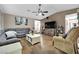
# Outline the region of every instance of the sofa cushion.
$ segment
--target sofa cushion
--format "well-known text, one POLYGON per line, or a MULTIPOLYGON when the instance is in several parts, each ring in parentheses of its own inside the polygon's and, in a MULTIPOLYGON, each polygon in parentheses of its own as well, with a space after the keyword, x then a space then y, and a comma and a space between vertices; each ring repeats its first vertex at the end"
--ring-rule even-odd
POLYGON ((4 32, 1 36, 0 34, 0 46, 1 46, 13 43, 20 41, 19 40, 18 38, 12 38, 8 40, 6 40, 6 37, 4 32))
POLYGON ((0 41, 0 46, 2 46, 14 43, 18 42, 20 40, 17 38, 13 38, 9 40, 4 40, 0 41))
POLYGON ((16 34, 18 34, 14 31, 8 31, 6 32, 5 32, 7 40, 9 38, 16 38, 16 34))
POLYGON ((21 37, 25 37, 27 33, 28 34, 30 30, 29 28, 14 28, 12 29, 11 27, 10 29, 6 29, 5 32, 8 31, 16 31, 17 32, 17 36, 18 38, 21 37))

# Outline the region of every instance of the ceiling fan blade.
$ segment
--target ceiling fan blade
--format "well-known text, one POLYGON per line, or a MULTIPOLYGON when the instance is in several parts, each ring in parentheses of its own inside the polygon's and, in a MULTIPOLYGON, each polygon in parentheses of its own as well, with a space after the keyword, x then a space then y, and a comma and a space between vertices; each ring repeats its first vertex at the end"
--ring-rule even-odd
POLYGON ((42 13, 42 16, 46 15, 42 13))
POLYGON ((31 12, 34 13, 38 13, 36 12, 31 12))
POLYGON ((38 16, 38 14, 35 15, 38 16))
POLYGON ((27 12, 28 12, 32 11, 28 9, 27 12))
POLYGON ((48 11, 43 11, 43 13, 48 13, 48 11))

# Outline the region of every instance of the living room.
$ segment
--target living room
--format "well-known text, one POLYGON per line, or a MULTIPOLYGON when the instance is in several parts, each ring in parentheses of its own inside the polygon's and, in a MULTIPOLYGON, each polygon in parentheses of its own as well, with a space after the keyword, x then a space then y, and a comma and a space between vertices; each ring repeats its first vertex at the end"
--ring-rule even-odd
MULTIPOLYGON (((74 27, 74 23, 75 24, 77 28, 78 26, 78 14, 79 10, 78 7, 79 5, 77 4, 70 4, 72 5, 66 4, 61 5, 57 4, 22 4, 24 5, 20 4, 1 4, 0 7, 0 54, 14 54, 12 53, 17 54, 67 54, 65 53, 73 54, 78 53, 78 47, 77 49, 78 44, 77 46, 71 46, 74 44, 70 42, 67 42, 67 44, 63 39, 67 39, 68 38, 63 38, 63 35, 64 37, 68 33, 70 29, 74 27), (75 19, 74 21, 70 21, 71 19, 75 19), (64 41, 60 41, 61 39, 64 41), (70 22, 70 23, 68 22, 69 20, 70 22), (65 22, 67 21, 68 23, 65 22), (66 43, 62 43, 64 42, 66 43), (69 48, 68 46, 69 44, 69 48), (32 9, 34 10, 31 10, 32 9), (66 44, 68 45, 65 45, 66 44)), ((74 32, 73 34, 75 33, 77 37, 76 38, 74 34, 74 36, 75 38, 72 37, 72 38, 69 37, 69 39, 75 39, 78 37, 77 33, 74 32)), ((79 30, 78 28, 76 32, 79 30)), ((71 36, 73 36, 72 34, 71 36)))

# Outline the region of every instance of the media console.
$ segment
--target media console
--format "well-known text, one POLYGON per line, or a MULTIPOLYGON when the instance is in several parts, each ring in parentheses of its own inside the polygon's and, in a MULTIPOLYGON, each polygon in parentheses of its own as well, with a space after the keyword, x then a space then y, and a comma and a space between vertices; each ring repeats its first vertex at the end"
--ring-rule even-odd
POLYGON ((44 34, 52 36, 55 35, 55 32, 57 25, 56 21, 47 21, 49 22, 45 22, 44 26, 45 26, 43 33, 44 34))

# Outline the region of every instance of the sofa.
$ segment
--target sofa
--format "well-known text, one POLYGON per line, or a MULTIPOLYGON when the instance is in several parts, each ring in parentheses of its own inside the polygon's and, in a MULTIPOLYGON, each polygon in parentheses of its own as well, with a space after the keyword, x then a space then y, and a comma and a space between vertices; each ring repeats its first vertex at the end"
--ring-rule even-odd
POLYGON ((25 35, 29 33, 30 29, 28 28, 9 28, 4 30, 6 31, 4 32, 9 31, 16 31, 17 33, 17 37, 19 38, 27 36, 25 35))
POLYGON ((6 38, 5 34, 1 34, 3 35, 0 35, 0 54, 20 54, 22 51, 22 47, 20 43, 20 40, 17 38, 6 39, 6 38))
POLYGON ((16 39, 18 38, 25 37, 27 33, 28 34, 30 30, 29 28, 24 29, 26 28, 12 28, 14 29, 10 28, 9 29, 5 29, 2 33, 1 35, 0 33, 0 46, 12 43, 20 41, 16 39), (12 38, 8 40, 5 35, 5 31, 6 33, 8 31, 13 31, 17 32, 17 34, 15 38, 12 38))
POLYGON ((25 28, 13 28, 13 29, 12 28, 6 29, 3 32, 2 31, 0 32, 0 53, 15 53, 11 51, 16 51, 15 54, 17 51, 20 51, 18 53, 20 53, 22 48, 20 43, 20 39, 18 38, 25 37, 27 33, 28 34, 30 30, 29 28, 26 28, 26 29, 25 28), (5 34, 6 32, 8 32, 8 31, 14 31, 17 32, 17 34, 16 37, 9 38, 8 40, 5 34), (9 50, 8 49, 9 49, 9 50), (17 51, 16 50, 17 50, 17 51), (5 51, 5 52, 4 52, 5 51))
POLYGON ((19 42, 19 39, 16 38, 6 39, 5 33, 4 32, 1 36, 0 34, 0 46, 2 46, 13 43, 18 42, 19 42))

